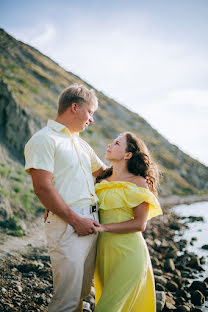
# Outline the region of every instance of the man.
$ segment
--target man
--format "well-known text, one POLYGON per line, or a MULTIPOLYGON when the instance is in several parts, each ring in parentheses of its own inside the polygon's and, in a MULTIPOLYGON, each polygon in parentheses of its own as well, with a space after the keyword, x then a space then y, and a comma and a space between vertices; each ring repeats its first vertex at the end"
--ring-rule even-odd
POLYGON ((36 133, 28 142, 25 147, 25 158, 26 160, 25 169, 32 177, 34 192, 45 207, 49 212, 47 219, 45 223, 46 235, 48 242, 53 274, 54 295, 49 305, 49 312, 63 312, 82 311, 82 302, 83 298, 89 295, 94 269, 97 233, 96 226, 98 224, 97 205, 98 199, 94 190, 94 184, 92 174, 96 177, 102 172, 105 166, 88 144, 78 136, 79 132, 84 130, 93 120, 93 115, 98 106, 97 99, 93 90, 89 90, 85 87, 81 85, 72 85, 65 90, 60 96, 58 102, 58 114, 56 120, 49 120, 47 126, 36 133))

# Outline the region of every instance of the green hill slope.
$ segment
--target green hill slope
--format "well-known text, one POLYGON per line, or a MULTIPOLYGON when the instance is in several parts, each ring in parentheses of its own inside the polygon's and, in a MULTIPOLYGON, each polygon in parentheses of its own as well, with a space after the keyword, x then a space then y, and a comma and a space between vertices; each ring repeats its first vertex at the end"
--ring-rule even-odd
MULTIPOLYGON (((70 72, 67 72, 52 60, 35 49, 17 40, 8 34, 2 29, 0 29, 0 145, 1 149, 0 160, 4 167, 15 168, 19 171, 22 167, 23 161, 23 151, 25 143, 33 133, 45 124, 48 118, 55 118, 57 107, 57 98, 61 91, 69 85, 73 83, 80 83, 89 87, 89 84, 70 72)), ((120 133, 127 130, 135 133, 145 141, 160 165, 163 173, 163 179, 161 185, 160 195, 167 196, 174 194, 182 195, 207 192, 208 188, 208 168, 184 153, 174 145, 170 143, 137 114, 132 112, 112 99, 108 97, 94 88, 96 91, 99 101, 99 108, 95 115, 95 123, 85 132, 82 135, 95 149, 101 158, 104 154, 104 151, 108 143, 120 133)), ((11 190, 10 176, 4 173, 1 177, 1 181, 7 186, 5 191, 11 190)), ((27 185, 29 183, 25 177, 27 185)))

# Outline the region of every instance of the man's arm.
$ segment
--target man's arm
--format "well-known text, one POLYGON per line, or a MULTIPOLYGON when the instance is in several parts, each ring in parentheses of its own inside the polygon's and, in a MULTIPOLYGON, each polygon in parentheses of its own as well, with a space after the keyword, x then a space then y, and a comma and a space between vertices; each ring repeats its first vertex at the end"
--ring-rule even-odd
POLYGON ((102 174, 105 169, 107 169, 107 167, 103 165, 101 168, 93 172, 92 175, 96 178, 102 174))
POLYGON ((98 233, 95 225, 99 224, 95 221, 88 218, 82 218, 79 216, 69 207, 67 205, 59 194, 54 188, 52 184, 52 173, 48 171, 40 169, 35 169, 31 168, 30 172, 32 179, 34 191, 37 196, 46 209, 52 212, 57 215, 70 225, 73 226, 78 235, 83 236, 93 233, 98 233))

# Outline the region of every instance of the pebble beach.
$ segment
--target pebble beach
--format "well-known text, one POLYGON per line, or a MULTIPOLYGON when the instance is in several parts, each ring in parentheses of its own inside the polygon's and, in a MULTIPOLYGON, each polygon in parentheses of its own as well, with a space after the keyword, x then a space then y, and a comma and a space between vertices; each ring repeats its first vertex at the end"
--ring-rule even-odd
MULTIPOLYGON (((204 224, 206 221, 204 216, 185 215, 180 213, 182 208, 177 211, 179 206, 172 208, 173 204, 167 205, 162 203, 164 215, 153 219, 148 225, 144 235, 150 254, 154 272, 157 298, 157 312, 164 311, 195 312, 208 311, 208 275, 206 261, 208 258, 208 246, 205 244, 201 244, 196 235, 192 236, 185 236, 187 232, 192 226, 204 224), (197 241, 198 247, 193 247, 197 241), (198 252, 197 248, 201 249, 202 253, 198 252)), ((15 255, 9 254, 0 260, 0 311, 47 311, 47 307, 52 295, 52 277, 50 260, 48 254, 48 250, 46 245, 37 246, 30 241, 24 250, 15 255)), ((93 311, 95 302, 94 297, 94 287, 92 287, 90 296, 85 299, 84 307, 83 311, 93 311)))

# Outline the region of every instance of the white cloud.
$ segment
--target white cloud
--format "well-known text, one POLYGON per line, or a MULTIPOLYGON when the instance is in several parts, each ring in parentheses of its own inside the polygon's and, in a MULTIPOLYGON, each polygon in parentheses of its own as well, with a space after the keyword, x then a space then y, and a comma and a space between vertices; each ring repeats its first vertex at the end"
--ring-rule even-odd
POLYGON ((30 40, 30 44, 36 47, 39 47, 39 49, 43 49, 42 50, 47 48, 47 45, 55 39, 56 33, 55 27, 51 24, 45 24, 43 27, 43 29, 39 29, 38 33, 35 34, 30 40))

